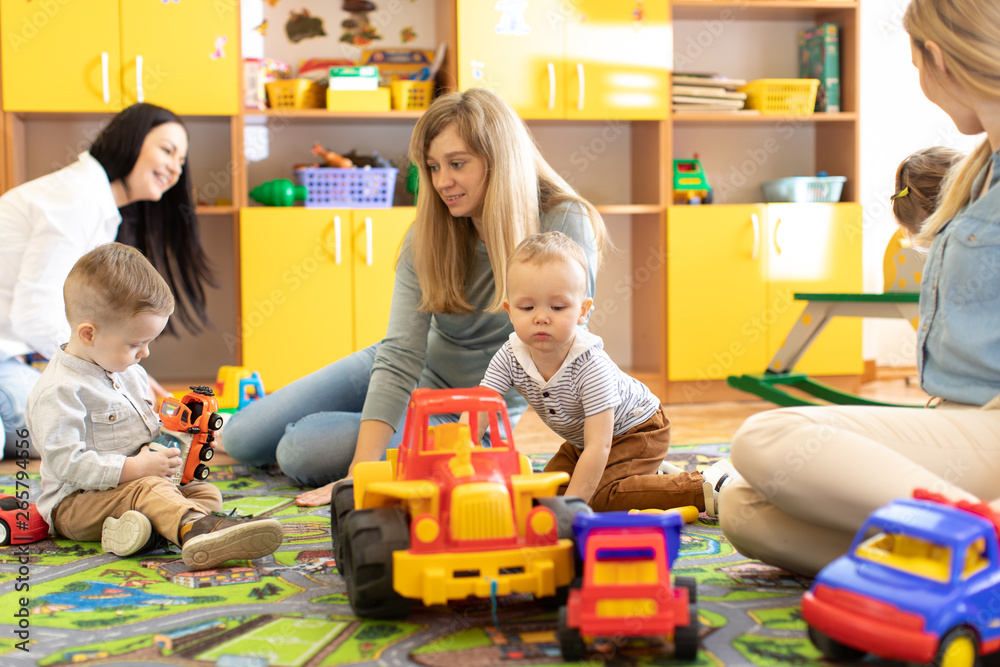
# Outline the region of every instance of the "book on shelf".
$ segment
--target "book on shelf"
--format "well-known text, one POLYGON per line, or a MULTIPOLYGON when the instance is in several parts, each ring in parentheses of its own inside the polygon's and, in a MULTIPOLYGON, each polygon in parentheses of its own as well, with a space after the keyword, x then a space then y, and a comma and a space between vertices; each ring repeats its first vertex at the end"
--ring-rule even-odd
POLYGON ((673 106, 678 106, 686 104, 704 106, 710 106, 720 108, 725 108, 742 109, 745 102, 741 99, 711 98, 707 97, 697 97, 673 94, 672 97, 673 106))
POLYGON ((840 112, 839 43, 839 34, 838 25, 831 23, 824 23, 798 32, 799 64, 799 74, 801 78, 814 78, 820 81, 817 93, 815 112, 840 112))
POLYGON ((718 88, 729 89, 735 89, 746 84, 746 80, 726 77, 715 74, 711 74, 680 72, 675 72, 672 77, 672 82, 675 86, 680 85, 687 85, 718 88))
POLYGON ((745 100, 747 96, 746 93, 728 90, 724 88, 718 87, 678 85, 675 84, 672 88, 672 93, 675 95, 729 99, 734 100, 745 100))
POLYGON ((756 109, 729 108, 710 105, 688 104, 677 104, 672 106, 672 112, 677 115, 690 114, 712 114, 717 113, 723 115, 760 115, 760 110, 756 109))

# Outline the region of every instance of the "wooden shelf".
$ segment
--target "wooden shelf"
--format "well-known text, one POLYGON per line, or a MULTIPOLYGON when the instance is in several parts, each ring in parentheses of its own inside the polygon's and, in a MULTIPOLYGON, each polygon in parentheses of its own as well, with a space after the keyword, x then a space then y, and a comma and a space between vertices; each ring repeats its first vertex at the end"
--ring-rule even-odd
POLYGON ((859 5, 858 0, 675 0, 671 3, 674 20, 707 20, 724 18, 728 20, 809 20, 836 10, 857 10, 859 5))
POLYGON ((336 120, 372 120, 379 121, 416 120, 423 114, 423 110, 405 111, 357 112, 350 112, 332 111, 325 109, 276 109, 254 110, 248 109, 243 112, 246 117, 261 116, 271 118, 309 119, 336 120))
POLYGON ((664 212, 664 207, 657 205, 598 205, 594 207, 603 215, 629 215, 652 214, 658 214, 664 212))
POLYGON ((231 215, 239 212, 239 208, 232 205, 226 206, 204 205, 197 205, 194 212, 198 215, 231 215))
POLYGON ((696 114, 692 113, 676 114, 671 117, 672 122, 676 124, 704 123, 709 124, 732 124, 791 123, 821 123, 854 122, 858 121, 858 114, 854 112, 820 113, 808 115, 749 115, 705 112, 696 114))

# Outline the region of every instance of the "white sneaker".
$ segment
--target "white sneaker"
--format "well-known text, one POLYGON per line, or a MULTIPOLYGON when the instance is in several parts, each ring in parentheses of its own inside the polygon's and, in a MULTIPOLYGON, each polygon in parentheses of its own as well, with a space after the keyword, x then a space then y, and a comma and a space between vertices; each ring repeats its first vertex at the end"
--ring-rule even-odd
POLYGON ((128 510, 119 518, 107 517, 102 526, 101 548, 106 552, 113 553, 121 557, 132 555, 147 548, 154 533, 150 521, 140 512, 133 510, 128 510))
POLYGON ((718 496, 721 489, 729 483, 737 473, 731 462, 727 459, 721 459, 713 464, 701 473, 704 479, 703 489, 705 500, 706 514, 711 518, 718 518, 719 512, 718 496))
POLYGON ((658 468, 658 474, 677 474, 685 471, 685 470, 674 465, 665 460, 663 460, 658 468))

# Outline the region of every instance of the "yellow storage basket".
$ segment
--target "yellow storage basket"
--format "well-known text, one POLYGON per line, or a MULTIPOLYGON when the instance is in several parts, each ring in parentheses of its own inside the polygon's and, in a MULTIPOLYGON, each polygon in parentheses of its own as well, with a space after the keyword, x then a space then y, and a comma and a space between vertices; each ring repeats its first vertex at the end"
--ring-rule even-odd
POLYGON ((747 95, 745 107, 749 109, 757 109, 764 115, 809 115, 814 113, 816 97, 819 83, 818 79, 760 79, 751 81, 739 89, 747 95))
POLYGON ((280 108, 289 109, 324 108, 326 104, 325 87, 309 79, 301 78, 279 80, 267 83, 266 88, 269 106, 276 109, 280 108))
POLYGON ((433 81, 396 80, 391 83, 392 101, 392 109, 397 110, 418 110, 425 109, 430 105, 433 95, 435 85, 433 81))

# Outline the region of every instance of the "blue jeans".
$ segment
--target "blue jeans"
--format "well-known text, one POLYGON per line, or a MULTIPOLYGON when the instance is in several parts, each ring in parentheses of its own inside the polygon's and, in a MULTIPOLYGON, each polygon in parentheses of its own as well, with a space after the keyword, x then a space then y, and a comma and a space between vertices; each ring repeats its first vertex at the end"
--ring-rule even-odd
MULTIPOLYGON (((371 371, 378 343, 347 356, 292 383, 246 406, 227 421, 222 432, 222 441, 227 454, 246 465, 261 466, 277 463, 285 474, 302 486, 321 486, 346 476, 355 451, 361 420, 361 413, 368 390, 371 371)), ((389 444, 389 448, 398 447, 401 442, 405 417, 404 413, 389 444)), ((438 415, 430 419, 432 424, 458 420, 458 415, 438 415)), ((510 415, 512 427, 522 412, 510 415)))
MULTIPOLYGON (((0 443, 0 458, 13 458, 17 452, 16 443, 22 439, 16 432, 26 430, 25 409, 29 394, 41 375, 37 370, 15 358, 10 358, 0 362, 0 435, 3 439, 0 443)), ((38 457, 37 451, 32 447, 29 451, 34 458, 38 457)))

